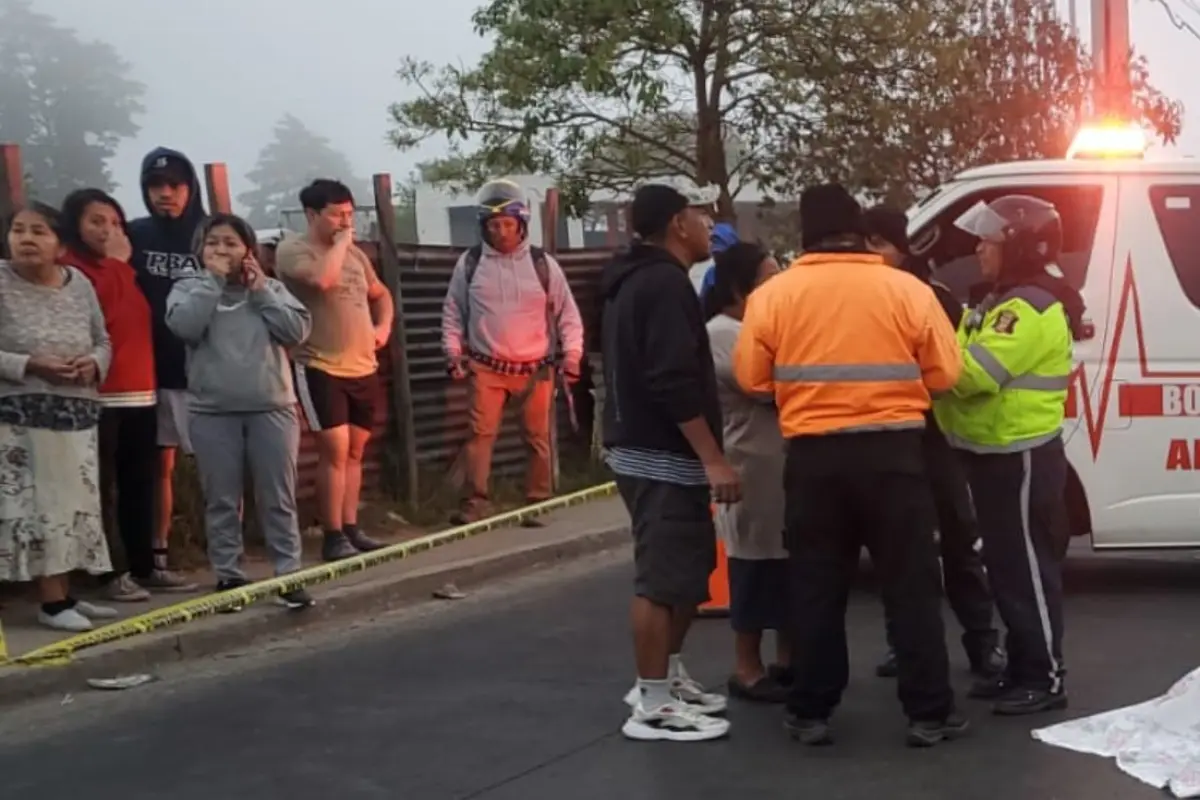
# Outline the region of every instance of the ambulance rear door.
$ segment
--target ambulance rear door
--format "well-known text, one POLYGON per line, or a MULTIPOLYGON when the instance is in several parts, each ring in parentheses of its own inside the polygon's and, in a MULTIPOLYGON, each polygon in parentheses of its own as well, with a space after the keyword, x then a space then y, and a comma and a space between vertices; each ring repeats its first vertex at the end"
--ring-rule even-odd
POLYGON ((1200 545, 1200 385, 1200 165, 1180 164, 1127 172, 1120 177, 1120 205, 1113 274, 1107 287, 1090 280, 1086 298, 1095 320, 1106 319, 1104 336, 1077 349, 1088 354, 1083 366, 1089 377, 1090 395, 1079 404, 1081 422, 1079 439, 1086 439, 1086 448, 1073 448, 1076 465, 1087 489, 1093 524, 1093 544, 1098 547, 1175 547, 1200 545))

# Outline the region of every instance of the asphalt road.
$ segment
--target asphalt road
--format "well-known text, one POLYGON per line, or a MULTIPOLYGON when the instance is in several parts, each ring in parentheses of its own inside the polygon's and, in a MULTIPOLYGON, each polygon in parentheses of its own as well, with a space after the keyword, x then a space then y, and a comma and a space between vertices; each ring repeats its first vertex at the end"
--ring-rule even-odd
MULTIPOLYGON (((0 722, 0 774, 5 796, 57 798, 327 800, 378 798, 413 800, 676 800, 680 798, 954 798, 958 800, 1135 800, 1163 796, 1123 775, 1106 760, 1066 752, 1032 741, 1030 720, 997 720, 978 705, 963 701, 975 725, 972 737, 927 751, 911 751, 902 745, 903 722, 891 683, 870 674, 881 647, 881 616, 874 597, 862 591, 850 610, 855 677, 837 720, 840 742, 825 750, 804 750, 783 736, 778 709, 734 705, 732 739, 700 745, 626 742, 619 735, 631 670, 625 623, 629 566, 621 555, 608 555, 487 589, 467 600, 411 611, 294 643, 173 669, 152 685, 122 693, 89 692, 6 714, 0 722)), ((1074 564, 1069 574, 1068 649, 1071 712, 1039 719, 1037 725, 1096 712, 1156 696, 1200 660, 1200 561, 1184 555, 1171 560, 1087 559, 1074 564)), ((723 620, 700 623, 688 652, 693 672, 713 684, 725 680, 730 637, 723 620)), ((959 686, 966 686, 965 667, 957 650, 959 686)))

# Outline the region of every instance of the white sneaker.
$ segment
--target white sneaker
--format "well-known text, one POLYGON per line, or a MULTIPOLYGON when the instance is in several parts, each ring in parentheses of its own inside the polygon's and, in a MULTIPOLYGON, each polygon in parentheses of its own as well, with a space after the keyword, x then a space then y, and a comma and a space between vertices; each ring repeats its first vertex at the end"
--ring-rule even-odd
MULTIPOLYGON (((698 682, 688 677, 671 679, 671 691, 672 695, 693 710, 703 714, 721 714, 727 710, 728 700, 724 695, 706 692, 698 682)), ((641 691, 636 683, 625 697, 625 703, 631 708, 635 708, 641 700, 641 691)))
POLYGON ((127 603, 134 602, 144 602, 151 598, 150 592, 137 584, 129 574, 123 574, 107 584, 104 588, 105 599, 115 602, 127 603))
POLYGON ((75 610, 84 617, 90 620, 97 620, 114 619, 120 616, 117 610, 104 606, 95 605, 86 601, 76 601, 75 610))
POLYGON ((92 630, 93 626, 90 620, 79 612, 76 608, 71 608, 52 615, 39 609, 38 616, 38 622, 47 627, 59 630, 76 633, 86 632, 92 630))
POLYGON ((647 710, 639 703, 633 707, 631 715, 622 728, 623 735, 630 739, 642 741, 672 741, 689 742, 713 740, 729 735, 730 723, 726 720, 706 716, 684 703, 663 705, 656 709, 647 710))

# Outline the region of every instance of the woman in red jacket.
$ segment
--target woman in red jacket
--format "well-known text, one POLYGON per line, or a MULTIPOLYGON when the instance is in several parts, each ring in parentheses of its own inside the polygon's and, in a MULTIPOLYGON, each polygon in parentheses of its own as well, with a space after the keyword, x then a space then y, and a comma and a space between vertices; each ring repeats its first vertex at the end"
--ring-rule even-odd
POLYGON ((100 390, 102 409, 99 434, 101 492, 105 505, 105 526, 116 572, 102 578, 109 600, 133 602, 149 599, 148 589, 178 590, 179 579, 161 569, 165 553, 157 554, 154 541, 156 493, 159 465, 157 442, 156 391, 150 310, 128 262, 131 249, 126 233, 124 211, 112 197, 97 189, 81 189, 68 196, 62 209, 64 262, 82 271, 95 287, 112 344, 112 364, 100 390), (124 564, 118 556, 123 549, 124 564))

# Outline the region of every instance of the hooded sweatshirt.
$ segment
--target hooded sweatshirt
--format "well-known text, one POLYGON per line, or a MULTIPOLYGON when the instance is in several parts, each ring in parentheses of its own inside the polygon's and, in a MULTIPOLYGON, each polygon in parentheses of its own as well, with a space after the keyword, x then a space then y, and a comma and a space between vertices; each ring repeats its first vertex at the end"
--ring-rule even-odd
POLYGON ((602 272, 602 339, 605 383, 608 393, 603 412, 604 439, 609 467, 617 474, 684 485, 707 485, 704 467, 678 425, 703 416, 719 444, 723 428, 711 347, 699 302, 685 267, 660 247, 639 243, 614 258, 602 272))
POLYGON ((900 267, 929 285, 952 326, 957 329, 965 309, 963 303, 957 299, 952 290, 945 284, 933 278, 932 273, 927 261, 909 254, 905 254, 904 261, 900 267))
POLYGON ((580 313, 562 268, 550 254, 544 254, 548 285, 544 289, 527 240, 515 252, 504 254, 483 243, 477 267, 469 283, 466 266, 467 252, 460 258, 452 274, 442 310, 442 333, 443 349, 448 359, 456 360, 467 354, 502 367, 502 371, 532 370, 554 358, 556 345, 560 345, 566 361, 577 366, 582 358, 584 333, 580 313), (559 330, 548 330, 553 323, 559 330))
POLYGON ((715 257, 739 242, 739 237, 734 226, 727 222, 721 222, 714 225, 710 238, 710 250, 712 258, 689 270, 689 276, 697 286, 697 290, 703 305, 703 301, 707 293, 715 284, 716 275, 715 270, 715 257))
POLYGON ((294 407, 296 400, 287 350, 303 342, 312 330, 310 311, 277 280, 268 278, 262 288, 252 293, 240 284, 230 284, 208 272, 198 277, 182 279, 173 286, 167 303, 166 326, 187 345, 187 384, 189 392, 189 410, 196 413, 258 413, 294 407))
POLYGON ((205 217, 200 183, 193 164, 181 152, 161 147, 150 152, 143 160, 141 174, 142 196, 150 215, 130 222, 128 231, 133 250, 131 263, 137 274, 138 282, 151 308, 152 330, 158 389, 183 391, 187 386, 184 344, 168 329, 165 321, 168 297, 176 280, 201 274, 203 270, 193 250, 193 239, 196 230, 205 217), (146 184, 146 174, 162 164, 164 159, 177 161, 190 172, 188 204, 182 216, 174 219, 157 216, 150 205, 146 184))

